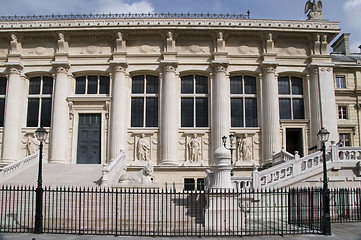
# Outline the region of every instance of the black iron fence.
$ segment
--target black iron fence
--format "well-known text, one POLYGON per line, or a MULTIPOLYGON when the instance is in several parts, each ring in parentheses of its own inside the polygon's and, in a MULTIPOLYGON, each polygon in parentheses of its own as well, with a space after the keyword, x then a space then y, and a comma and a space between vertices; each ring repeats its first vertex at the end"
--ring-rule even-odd
MULTIPOLYGON (((294 234, 321 233, 322 213, 322 189, 296 189, 272 190, 207 192, 201 191, 193 191, 175 192, 171 190, 147 189, 114 189, 70 188, 45 188, 43 199, 43 233, 77 234, 148 236, 237 236, 260 235, 281 235, 294 234)), ((34 232, 35 204, 35 188, 27 187, 13 187, 2 186, 0 190, 0 227, 2 232, 34 232)), ((331 193, 331 218, 333 222, 356 221, 361 221, 361 189, 333 189, 331 193)))

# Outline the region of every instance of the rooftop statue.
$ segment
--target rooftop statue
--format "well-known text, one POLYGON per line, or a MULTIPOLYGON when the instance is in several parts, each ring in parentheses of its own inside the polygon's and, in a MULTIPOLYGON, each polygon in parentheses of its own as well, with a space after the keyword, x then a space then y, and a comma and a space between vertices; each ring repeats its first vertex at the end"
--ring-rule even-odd
POLYGON ((312 0, 308 0, 305 6, 305 14, 307 14, 309 20, 311 20, 322 19, 323 17, 322 8, 322 4, 321 0, 313 0, 313 2, 310 1, 312 0))

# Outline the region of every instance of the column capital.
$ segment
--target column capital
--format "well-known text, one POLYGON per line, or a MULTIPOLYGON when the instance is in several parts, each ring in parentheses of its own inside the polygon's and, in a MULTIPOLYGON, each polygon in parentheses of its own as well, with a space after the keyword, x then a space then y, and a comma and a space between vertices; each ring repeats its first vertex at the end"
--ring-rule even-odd
POLYGON ((51 62, 51 63, 56 70, 57 73, 68 73, 69 70, 71 66, 69 62, 65 61, 55 61, 51 62))
POLYGON ((110 60, 109 62, 111 67, 113 67, 113 70, 116 72, 125 72, 125 71, 128 66, 128 62, 125 60, 110 60))
POLYGON ((162 60, 161 63, 161 65, 165 72, 175 72, 177 67, 178 67, 178 61, 176 60, 162 60))
POLYGON ((16 74, 21 75, 22 73, 23 68, 24 70, 24 65, 22 63, 18 62, 6 62, 5 61, 4 66, 8 68, 9 74, 16 74))
POLYGON ((212 64, 213 69, 217 72, 226 72, 227 68, 229 64, 229 62, 227 61, 212 61, 211 66, 212 64))
POLYGON ((261 68, 262 68, 264 72, 271 73, 275 73, 276 71, 276 69, 279 64, 278 62, 271 62, 265 61, 261 63, 261 68))

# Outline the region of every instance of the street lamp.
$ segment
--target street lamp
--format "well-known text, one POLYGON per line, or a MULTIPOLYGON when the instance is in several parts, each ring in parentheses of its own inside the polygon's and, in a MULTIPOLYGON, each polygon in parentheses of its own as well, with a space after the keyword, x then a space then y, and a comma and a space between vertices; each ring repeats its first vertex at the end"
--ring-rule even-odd
MULTIPOLYGON (((233 150, 235 150, 239 147, 241 140, 241 139, 238 135, 236 138, 236 146, 234 149, 233 145, 234 135, 232 134, 229 135, 230 143, 230 148, 228 148, 226 147, 227 137, 225 136, 222 137, 222 140, 223 144, 226 149, 231 151, 231 164, 233 167, 233 150)), ((232 167, 231 174, 231 176, 234 176, 234 172, 232 167)))
POLYGON ((39 141, 40 142, 39 149, 39 161, 38 176, 36 192, 36 203, 35 224, 35 230, 34 232, 38 234, 42 233, 43 227, 43 223, 42 225, 43 219, 42 211, 43 205, 43 198, 42 177, 42 159, 43 143, 46 139, 48 134, 44 128, 40 126, 35 132, 36 137, 39 141))
POLYGON ((326 129, 322 127, 320 131, 319 131, 317 135, 318 139, 321 144, 321 148, 323 155, 323 183, 324 181, 323 190, 323 219, 322 228, 324 235, 331 235, 331 231, 330 212, 330 192, 328 186, 327 168, 326 163, 326 148, 325 144, 328 140, 330 134, 326 129))

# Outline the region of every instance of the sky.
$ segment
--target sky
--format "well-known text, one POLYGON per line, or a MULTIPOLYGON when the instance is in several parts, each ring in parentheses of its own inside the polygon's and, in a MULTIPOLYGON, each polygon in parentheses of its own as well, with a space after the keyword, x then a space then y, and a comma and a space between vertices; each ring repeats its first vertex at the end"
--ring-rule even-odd
MULTIPOLYGON (((0 0, 0 15, 4 16, 13 15, 38 15, 61 14, 113 13, 196 13, 215 13, 246 14, 249 9, 251 18, 258 19, 306 20, 307 16, 304 12, 306 0, 0 0)), ((324 19, 332 21, 336 21, 340 23, 341 33, 351 33, 350 38, 351 52, 360 53, 361 37, 361 0, 322 0, 323 6, 324 19)))

